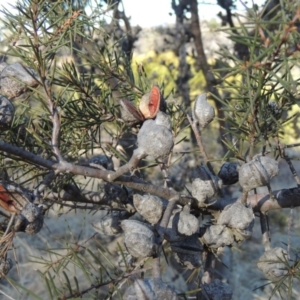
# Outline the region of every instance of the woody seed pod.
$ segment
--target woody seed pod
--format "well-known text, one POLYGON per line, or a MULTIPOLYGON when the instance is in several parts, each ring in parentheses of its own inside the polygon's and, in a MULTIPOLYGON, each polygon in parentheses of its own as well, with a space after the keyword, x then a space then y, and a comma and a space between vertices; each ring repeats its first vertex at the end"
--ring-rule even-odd
POLYGON ((14 107, 10 101, 5 97, 1 95, 0 96, 0 130, 5 130, 9 128, 12 122, 14 115, 14 107))
POLYGON ((139 105, 139 109, 136 108, 130 101, 126 100, 120 100, 121 110, 122 119, 129 125, 135 125, 142 122, 146 119, 153 119, 157 114, 160 106, 161 98, 160 91, 157 86, 153 86, 150 92, 145 94, 142 98, 139 105))
POLYGON ((133 220, 125 220, 121 222, 121 226, 124 232, 125 236, 124 243, 129 253, 133 256, 139 258, 151 257, 156 253, 156 249, 155 238, 153 231, 152 232, 151 227, 141 222, 133 220))
POLYGON ((5 63, 1 64, 2 71, 0 74, 0 92, 4 95, 11 99, 20 95, 26 91, 30 87, 34 87, 38 85, 38 81, 36 79, 38 76, 33 69, 26 67, 19 63, 14 63, 10 65, 5 63))
POLYGON ((30 202, 30 196, 25 189, 24 189, 20 186, 17 185, 12 182, 7 182, 1 179, 0 184, 0 206, 6 210, 12 213, 19 213, 26 205, 26 204, 30 202))
POLYGON ((196 119, 199 124, 201 128, 205 128, 214 118, 215 117, 215 113, 214 109, 207 101, 207 97, 205 93, 200 95, 196 98, 196 99, 193 112, 194 119, 196 119))
POLYGON ((44 217, 43 212, 43 208, 42 206, 38 206, 30 202, 29 202, 16 217, 14 227, 15 231, 25 232, 28 234, 35 234, 39 232, 43 226, 44 217))
POLYGON ((224 185, 229 185, 234 184, 237 182, 238 182, 239 177, 238 176, 238 164, 233 162, 225 162, 221 167, 220 172, 219 170, 218 177, 220 177, 221 178, 224 185))
POLYGON ((179 218, 177 227, 179 234, 190 236, 199 231, 199 222, 197 218, 193 215, 185 211, 181 211, 179 214, 179 218))
POLYGON ((221 213, 216 223, 220 225, 225 225, 233 229, 233 234, 237 241, 243 240, 250 237, 252 233, 252 229, 254 224, 255 217, 252 209, 247 207, 239 202, 232 203, 234 204, 227 205, 221 213))
POLYGON ((214 198, 218 195, 219 191, 222 186, 222 182, 221 179, 211 174, 211 173, 205 166, 202 166, 198 167, 198 174, 197 178, 193 180, 192 185, 192 196, 198 200, 198 205, 199 207, 203 207, 208 205, 213 202, 214 202, 214 198))
POLYGON ((201 239, 204 244, 211 248, 217 248, 227 246, 229 246, 233 244, 234 240, 231 230, 224 225, 211 225, 211 226, 207 228, 204 234, 201 239))
POLYGON ((271 158, 264 156, 258 156, 247 163, 241 166, 239 170, 239 182, 242 187, 244 191, 249 191, 254 188, 262 186, 268 185, 270 181, 274 176, 278 175, 279 170, 277 161, 271 158))
POLYGON ((215 299, 229 300, 232 298, 233 292, 231 288, 227 283, 223 282, 218 279, 216 279, 209 283, 204 283, 202 286, 203 292, 208 298, 206 299, 215 299))
POLYGON ((277 247, 266 251, 265 252, 260 258, 257 264, 257 266, 265 275, 268 279, 273 280, 277 280, 286 275, 288 272, 286 265, 282 262, 280 261, 286 261, 287 257, 287 252, 283 248, 277 247))
POLYGON ((139 105, 139 109, 142 114, 146 120, 147 119, 154 118, 158 112, 160 105, 160 103, 161 97, 159 88, 157 86, 153 86, 150 92, 145 94, 142 98, 139 105))
POLYGON ((156 196, 150 195, 144 195, 134 194, 133 198, 133 202, 136 209, 139 214, 145 218, 150 224, 154 225, 158 223, 161 218, 163 213, 164 207, 165 206, 163 200, 156 196))
POLYGON ((135 107, 130 101, 121 99, 120 101, 121 109, 121 117, 123 121, 125 121, 126 124, 130 126, 133 126, 137 124, 142 122, 143 118, 142 117, 139 113, 137 109, 135 107))
POLYGON ((202 264, 202 254, 203 248, 197 237, 197 234, 180 241, 170 243, 172 252, 175 254, 175 259, 181 264, 189 269, 199 268, 202 264))
POLYGON ((138 147, 138 151, 141 156, 151 156, 155 159, 165 161, 172 150, 174 145, 172 132, 171 132, 170 128, 166 127, 166 124, 171 124, 168 120, 169 117, 165 114, 159 110, 155 120, 150 119, 145 121, 142 126, 138 134, 137 139, 138 147))
POLYGON ((159 278, 147 278, 143 280, 138 278, 125 292, 123 296, 123 300, 140 300, 144 299, 151 300, 177 300, 178 298, 177 294, 167 285, 159 278))
POLYGON ((171 242, 180 241, 184 239, 188 236, 190 236, 197 232, 199 228, 199 222, 197 218, 187 212, 183 211, 176 209, 178 210, 173 210, 172 214, 170 218, 167 226, 165 229, 164 233, 164 237, 167 241, 171 242))

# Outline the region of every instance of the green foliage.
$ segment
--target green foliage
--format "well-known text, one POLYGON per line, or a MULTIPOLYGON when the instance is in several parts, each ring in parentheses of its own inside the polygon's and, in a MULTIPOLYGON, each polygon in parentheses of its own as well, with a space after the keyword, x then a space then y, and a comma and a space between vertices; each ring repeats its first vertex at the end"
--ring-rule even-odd
POLYGON ((299 32, 296 26, 296 21, 298 17, 298 12, 294 10, 293 3, 284 3, 280 11, 267 22, 261 20, 258 12, 251 11, 249 19, 253 22, 246 26, 242 21, 230 36, 235 43, 235 49, 238 56, 234 56, 225 48, 220 53, 222 57, 228 60, 229 65, 215 71, 216 76, 226 73, 225 77, 219 77, 229 94, 225 99, 216 99, 222 102, 227 113, 225 121, 229 124, 228 131, 239 143, 237 150, 227 137, 226 142, 237 157, 245 157, 245 153, 253 154, 254 148, 265 147, 278 138, 284 136, 286 124, 298 114, 288 114, 295 106, 299 105, 298 91, 296 87, 299 83, 299 76, 295 67, 299 57, 295 43, 299 38, 299 32))

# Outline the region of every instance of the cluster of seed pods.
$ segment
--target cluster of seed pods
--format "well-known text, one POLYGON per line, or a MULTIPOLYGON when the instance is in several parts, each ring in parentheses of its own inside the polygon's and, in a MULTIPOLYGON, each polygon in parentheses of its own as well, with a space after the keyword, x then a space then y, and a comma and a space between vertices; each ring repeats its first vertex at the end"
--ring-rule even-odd
MULTIPOLYGON (((191 213, 189 207, 175 207, 164 231, 164 239, 170 243, 170 247, 177 261, 189 269, 197 268, 202 266, 202 256, 203 248, 216 249, 227 246, 232 246, 234 242, 239 242, 251 236, 255 218, 252 208, 248 207, 243 203, 238 201, 226 206, 219 214, 216 220, 204 230, 200 230, 199 220, 191 213)), ((191 192, 199 209, 208 209, 221 197, 222 185, 231 185, 238 182, 246 193, 256 187, 269 185, 271 178, 278 174, 278 162, 266 156, 257 156, 244 165, 236 162, 224 162, 217 176, 205 165, 197 166, 196 175, 192 182, 192 188, 191 192)), ((124 244, 128 254, 133 260, 149 257, 155 257, 158 253, 158 234, 161 221, 168 202, 155 196, 147 194, 143 195, 133 194, 133 201, 134 209, 143 220, 125 219, 118 214, 106 216, 102 219, 112 230, 105 233, 116 234, 124 231, 124 244)), ((172 150, 173 146, 172 126, 169 117, 164 113, 158 110, 158 88, 154 87, 151 92, 144 96, 138 110, 129 101, 121 101, 122 117, 127 124, 143 123, 137 135, 137 147, 133 155, 140 158, 151 156, 159 161, 165 161, 172 150)), ((167 286, 159 285, 156 290, 168 291, 169 295, 164 298, 158 298, 152 287, 154 281, 150 278, 145 280, 138 279, 127 289, 125 299, 138 299, 139 292, 155 299, 173 299, 173 292, 167 286)), ((214 108, 208 103, 205 93, 196 98, 193 113, 194 122, 203 130, 211 123, 215 115, 214 108)), ((231 289, 225 284, 217 280, 207 283, 202 286, 209 298, 220 294, 225 299, 230 299, 232 295, 231 289)))

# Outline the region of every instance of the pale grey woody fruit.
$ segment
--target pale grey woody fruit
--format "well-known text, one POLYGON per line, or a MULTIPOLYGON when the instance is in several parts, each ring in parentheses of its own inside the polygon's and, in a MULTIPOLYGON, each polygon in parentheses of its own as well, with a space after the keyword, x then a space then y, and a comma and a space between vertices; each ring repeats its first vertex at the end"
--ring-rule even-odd
POLYGON ((233 244, 234 242, 234 238, 232 232, 229 228, 224 225, 211 225, 210 227, 206 228, 205 234, 201 237, 201 241, 209 247, 212 248, 216 248, 216 249, 220 247, 229 246, 233 244))
POLYGON ((137 137, 138 149, 134 151, 136 151, 136 156, 143 157, 150 156, 160 161, 164 162, 172 151, 174 145, 172 132, 171 129, 171 123, 169 117, 163 112, 159 111, 156 116, 155 120, 150 119, 145 121, 142 126, 137 137))
POLYGON ((1 72, 0 75, 0 93, 6 96, 10 99, 14 98, 18 96, 27 91, 29 87, 35 87, 38 85, 38 81, 35 79, 39 77, 38 76, 33 69, 24 66, 20 63, 6 64, 8 63, 2 62, 0 68, 1 72))
POLYGON ((131 112, 128 106, 128 104, 126 105, 128 102, 124 102, 127 100, 122 100, 121 98, 120 102, 121 108, 121 117, 124 122, 125 120, 125 122, 128 126, 132 126, 137 124, 141 122, 141 120, 135 116, 132 111, 131 112))
POLYGON ((198 207, 204 207, 210 204, 215 202, 215 197, 218 196, 220 190, 222 186, 222 181, 219 177, 215 176, 210 172, 206 166, 200 166, 197 170, 197 178, 193 180, 192 185, 192 196, 198 200, 198 207))
POLYGON ((134 220, 125 220, 121 222, 121 226, 125 234, 124 243, 128 252, 133 256, 139 258, 151 257, 156 254, 157 248, 155 241, 155 236, 150 226, 148 226, 144 223, 134 220))
POLYGON ((225 225, 228 227, 232 228, 232 232, 234 236, 236 241, 245 240, 243 239, 251 237, 253 227, 254 225, 255 217, 252 209, 247 207, 239 202, 237 202, 226 206, 222 212, 221 212, 217 221, 217 224, 221 225, 225 225))
POLYGON ((205 128, 214 118, 215 116, 215 112, 213 106, 210 105, 207 101, 207 97, 205 93, 203 93, 196 98, 193 112, 193 116, 194 118, 200 126, 201 128, 205 128))
POLYGON ((148 194, 144 195, 134 194, 133 199, 134 206, 139 214, 144 217, 144 219, 153 225, 157 224, 161 218, 164 210, 165 205, 163 200, 156 196, 150 195, 148 194))
POLYGON ((277 280, 281 278, 287 274, 288 272, 286 265, 282 262, 287 260, 287 251, 282 248, 278 247, 274 248, 266 251, 265 252, 260 258, 257 264, 258 268, 263 272, 268 279, 273 280, 277 280))
POLYGON ((15 231, 18 231, 25 232, 28 234, 35 234, 39 232, 43 226, 44 216, 43 212, 43 208, 42 206, 38 206, 30 202, 26 204, 26 206, 21 210, 20 214, 17 214, 14 226, 15 231))
POLYGON ((135 280, 135 281, 125 292, 123 296, 123 300, 177 300, 178 298, 177 294, 167 285, 159 278, 147 278, 143 280, 139 279, 135 280))
POLYGON ((247 163, 241 166, 239 170, 239 182, 242 187, 244 191, 249 191, 253 189, 261 186, 265 186, 269 184, 271 179, 279 173, 278 162, 270 157, 264 156, 257 156, 247 163))
POLYGON ((186 236, 190 236, 199 231, 199 222, 197 218, 193 215, 188 212, 184 211, 181 211, 179 214, 179 218, 177 226, 178 233, 186 236))
POLYGON ((180 210, 182 209, 176 209, 178 210, 173 210, 172 214, 170 218, 167 226, 165 229, 164 233, 164 237, 167 241, 172 242, 179 241, 184 239, 188 236, 190 236, 197 232, 198 232, 199 227, 199 223, 198 219, 194 216, 186 212, 182 211, 180 210))
POLYGON ((11 125, 14 115, 15 110, 13 104, 5 97, 1 95, 0 96, 0 130, 4 130, 8 129, 11 125))

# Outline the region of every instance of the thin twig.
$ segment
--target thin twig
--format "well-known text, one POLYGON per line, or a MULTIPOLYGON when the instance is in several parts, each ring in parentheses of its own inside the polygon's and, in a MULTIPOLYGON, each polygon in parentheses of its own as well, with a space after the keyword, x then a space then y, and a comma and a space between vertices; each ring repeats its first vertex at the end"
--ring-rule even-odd
POLYGON ((12 296, 7 295, 6 293, 1 290, 0 289, 0 293, 6 297, 11 300, 15 300, 17 299, 10 297, 12 296))
POLYGON ((291 234, 293 226, 293 219, 294 207, 291 207, 290 210, 290 214, 288 220, 288 239, 287 248, 288 258, 290 258, 291 244, 292 243, 291 234))
POLYGON ((139 149, 135 149, 137 150, 134 150, 133 154, 129 161, 124 165, 120 167, 117 171, 112 174, 109 174, 108 179, 108 181, 112 182, 114 181, 122 175, 128 172, 133 172, 137 167, 140 160, 146 156, 145 154, 140 154, 140 150, 139 149))
POLYGON ((8 224, 6 229, 2 237, 2 238, 6 236, 9 232, 14 222, 15 216, 17 214, 13 213, 12 213, 8 224))
POLYGON ((213 168, 209 160, 204 147, 203 144, 201 135, 200 131, 197 126, 197 123, 193 121, 192 121, 191 117, 187 114, 187 118, 190 124, 195 136, 200 152, 203 158, 205 163, 213 175, 215 175, 213 168))
POLYGON ((153 268, 152 273, 155 278, 160 278, 161 276, 160 267, 160 263, 162 248, 162 243, 164 238, 164 234, 170 220, 171 215, 174 208, 179 199, 177 196, 169 200, 166 210, 165 208, 165 210, 158 229, 159 237, 158 242, 157 240, 158 246, 158 250, 157 257, 154 259, 153 264, 153 268))

